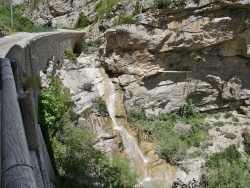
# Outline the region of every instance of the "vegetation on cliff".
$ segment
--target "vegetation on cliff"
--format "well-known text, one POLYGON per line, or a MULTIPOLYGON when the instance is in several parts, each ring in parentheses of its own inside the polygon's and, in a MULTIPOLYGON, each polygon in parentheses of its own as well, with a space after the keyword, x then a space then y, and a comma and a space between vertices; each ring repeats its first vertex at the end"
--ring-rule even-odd
POLYGON ((95 144, 94 136, 87 123, 83 122, 74 126, 72 121, 74 121, 76 116, 73 110, 74 103, 71 100, 70 95, 68 90, 63 88, 59 77, 54 77, 49 87, 41 92, 39 107, 39 122, 42 128, 44 136, 52 158, 58 175, 54 183, 58 187, 108 187, 131 188, 135 185, 136 178, 129 168, 128 164, 120 158, 116 158, 111 161, 102 153, 98 150, 94 148, 94 142, 95 144))
POLYGON ((159 149, 158 153, 164 158, 172 163, 188 158, 193 157, 194 153, 189 154, 185 151, 191 146, 195 146, 197 147, 201 145, 201 143, 207 139, 207 134, 209 129, 209 125, 204 122, 205 114, 196 113, 193 104, 190 102, 185 111, 184 117, 181 117, 176 114, 161 114, 156 117, 151 118, 147 118, 144 114, 145 113, 134 110, 130 111, 129 116, 129 120, 141 131, 146 131, 151 133, 150 140, 158 142, 159 149))
MULTIPOLYGON (((19 10, 18 6, 14 7, 13 8, 13 21, 14 29, 15 31, 34 32, 34 23, 28 19, 23 16, 22 15, 19 10)), ((11 16, 10 7, 8 3, 1 3, 0 6, 0 28, 4 29, 7 33, 11 32, 12 28, 11 27, 11 16)))

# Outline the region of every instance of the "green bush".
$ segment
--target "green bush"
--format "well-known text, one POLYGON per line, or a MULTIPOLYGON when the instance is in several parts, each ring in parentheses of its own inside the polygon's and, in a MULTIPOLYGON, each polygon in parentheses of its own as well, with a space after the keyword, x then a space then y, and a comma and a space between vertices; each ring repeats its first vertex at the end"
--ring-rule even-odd
POLYGON ((226 112, 224 116, 226 119, 232 117, 233 117, 233 113, 230 111, 228 112, 226 112))
POLYGON ((87 40, 89 41, 84 40, 82 43, 83 52, 87 54, 89 54, 93 51, 91 50, 95 50, 100 47, 101 43, 99 40, 87 40))
MULTIPOLYGON (((13 23, 15 32, 16 31, 29 32, 33 32, 35 26, 33 22, 26 18, 22 16, 22 15, 17 8, 14 7, 13 10, 13 17, 14 23, 13 23)), ((0 5, 0 28, 4 29, 7 33, 11 32, 11 19, 10 15, 11 15, 9 6, 6 5, 8 4, 3 4, 5 5, 0 5)))
POLYGON ((74 27, 75 29, 79 29, 84 28, 90 25, 90 22, 89 22, 87 17, 85 16, 83 12, 80 12, 80 13, 76 22, 75 26, 74 27))
POLYGON ((97 14, 97 16, 98 20, 102 19, 109 16, 109 15, 112 11, 112 8, 116 5, 117 5, 118 2, 122 2, 122 0, 102 0, 100 1, 96 4, 95 9, 94 9, 97 14))
POLYGON ((133 18, 133 15, 130 15, 126 16, 121 16, 117 19, 119 20, 116 20, 113 24, 113 26, 121 25, 126 24, 139 24, 139 21, 137 19, 133 18))
POLYGON ((231 146, 224 151, 225 152, 216 153, 210 156, 206 162, 202 170, 204 174, 204 175, 201 181, 204 183, 203 187, 216 188, 225 188, 248 187, 250 182, 250 168, 249 161, 245 162, 242 160, 240 152, 237 150, 235 145, 231 145, 231 146))
POLYGON ((160 114, 156 117, 147 118, 143 112, 138 110, 132 109, 129 113, 128 120, 132 123, 140 130, 150 132, 150 139, 157 142, 159 147, 157 152, 161 155, 161 157, 173 163, 177 161, 182 160, 188 157, 186 150, 191 146, 200 146, 200 143, 207 139, 207 134, 209 129, 209 125, 205 124, 204 121, 205 115, 197 112, 191 116, 182 118, 175 114, 160 114), (187 130, 183 131, 175 131, 174 126, 177 122, 183 124, 184 128, 187 125, 192 125, 187 130))
POLYGON ((170 5, 172 1, 170 0, 154 0, 154 7, 159 8, 157 9, 162 9, 166 8, 170 5))
POLYGON ((244 20, 244 24, 245 24, 247 28, 250 28, 250 18, 248 18, 244 20))
POLYGON ((197 112, 197 110, 195 106, 192 102, 192 100, 190 100, 187 102, 187 106, 186 104, 184 108, 184 112, 183 116, 185 117, 189 117, 194 116, 197 112))
POLYGON ((81 89, 85 90, 86 91, 91 91, 94 85, 92 82, 86 82, 82 85, 81 89))
POLYGON ((225 136, 225 138, 228 138, 233 140, 233 139, 237 138, 237 135, 233 133, 226 133, 225 136))
POLYGON ((24 81, 23 86, 25 91, 29 89, 33 89, 37 91, 40 91, 41 87, 41 84, 40 77, 35 74, 32 74, 24 76, 24 81))
POLYGON ((233 123, 234 122, 239 122, 240 121, 239 118, 238 118, 234 116, 232 118, 233 123))
POLYGON ((62 84, 59 77, 55 77, 47 89, 42 90, 39 102, 39 123, 41 126, 45 140, 55 168, 57 175, 56 179, 53 182, 56 187, 94 187, 98 186, 99 187, 130 188, 134 187, 136 180, 136 176, 130 171, 127 163, 119 159, 113 161, 109 161, 106 156, 94 147, 95 139, 94 135, 87 124, 85 123, 75 126, 72 124, 70 115, 75 113, 71 113, 74 106, 74 104, 71 100, 70 95, 68 90, 63 89, 62 84))
POLYGON ((221 114, 215 114, 214 117, 217 121, 221 116, 221 114))
POLYGON ((213 126, 216 126, 221 127, 225 125, 226 124, 222 121, 216 121, 218 122, 213 122, 213 126))
POLYGON ((76 53, 75 55, 72 50, 68 49, 66 49, 65 51, 64 49, 64 54, 66 59, 69 59, 72 63, 76 63, 77 61, 76 53))
POLYGON ((133 10, 132 15, 133 16, 137 15, 141 13, 141 6, 139 1, 136 1, 135 9, 133 10))
POLYGON ((249 128, 247 128, 243 131, 242 136, 244 139, 243 143, 244 145, 244 149, 247 154, 250 155, 250 132, 249 128))
POLYGON ((102 114, 107 112, 107 108, 106 103, 101 97, 97 97, 92 100, 92 101, 94 109, 95 109, 100 113, 102 114))

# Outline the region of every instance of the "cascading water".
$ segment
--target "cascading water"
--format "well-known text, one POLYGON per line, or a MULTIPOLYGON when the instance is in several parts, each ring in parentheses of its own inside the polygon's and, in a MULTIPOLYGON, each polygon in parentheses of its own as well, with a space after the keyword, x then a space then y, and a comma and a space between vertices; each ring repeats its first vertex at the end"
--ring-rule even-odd
POLYGON ((121 136, 125 152, 132 167, 139 177, 140 181, 150 181, 148 174, 147 164, 148 162, 147 158, 144 156, 141 150, 137 144, 135 140, 126 130, 123 126, 119 126, 116 121, 115 116, 115 105, 116 97, 115 88, 114 84, 110 81, 110 92, 108 104, 108 110, 113 123, 113 129, 118 130, 121 136))

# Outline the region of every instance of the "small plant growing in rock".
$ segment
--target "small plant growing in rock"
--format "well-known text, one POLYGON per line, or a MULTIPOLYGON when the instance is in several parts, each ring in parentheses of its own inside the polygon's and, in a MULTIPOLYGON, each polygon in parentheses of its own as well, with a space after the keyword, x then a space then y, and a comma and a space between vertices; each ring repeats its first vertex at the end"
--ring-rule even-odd
POLYGON ((244 21, 244 25, 245 24, 247 28, 250 28, 250 18, 248 18, 244 21))
POLYGON ((118 17, 118 18, 113 24, 113 26, 121 25, 126 24, 139 24, 139 23, 138 19, 134 18, 133 15, 131 15, 125 16, 127 15, 123 16, 118 17))
POLYGON ((244 129, 244 130, 242 134, 242 136, 244 139, 243 143, 245 147, 244 148, 245 152, 250 155, 250 129, 248 128, 244 129))
POLYGON ((100 114, 104 114, 105 113, 106 115, 107 109, 106 103, 101 97, 97 97, 92 100, 92 101, 94 109, 96 109, 100 114))
POLYGON ((83 52, 87 54, 89 54, 94 50, 100 47, 101 43, 99 40, 84 40, 82 43, 83 52))
POLYGON ((187 104, 184 108, 184 117, 188 117, 193 116, 198 112, 195 106, 192 102, 192 100, 189 100, 187 104))
POLYGON ((86 91, 92 91, 92 89, 94 85, 92 82, 88 81, 89 82, 84 83, 81 88, 82 89, 86 91))
POLYGON ((234 116, 232 118, 233 123, 234 122, 239 122, 240 121, 239 118, 238 118, 234 116))
POLYGON ((238 136, 236 134, 232 133, 226 133, 224 137, 232 140, 236 138, 238 136))
POLYGON ((34 74, 29 74, 31 75, 27 75, 24 77, 24 81, 25 80, 23 85, 24 89, 25 90, 32 89, 37 90, 39 91, 41 87, 41 84, 39 76, 38 76, 34 74))
POLYGON ((76 63, 77 61, 76 53, 75 55, 72 50, 68 49, 67 48, 64 52, 65 58, 70 60, 72 63, 76 63))
POLYGON ((215 114, 214 117, 217 121, 221 116, 221 114, 215 114))
POLYGON ((202 57, 198 54, 194 52, 192 53, 191 53, 190 57, 194 59, 196 61, 203 60, 201 61, 206 62, 206 59, 203 57, 202 57))
POLYGON ((218 122, 214 122, 213 125, 214 126, 221 127, 225 125, 226 124, 222 121, 216 121, 218 122))
POLYGON ((154 5, 153 6, 154 8, 163 9, 168 8, 166 7, 170 6, 171 2, 171 0, 154 0, 154 5))
POLYGON ((88 26, 89 24, 90 26, 90 22, 89 22, 87 17, 85 16, 83 12, 80 12, 79 16, 78 17, 77 21, 74 27, 76 29, 84 28, 88 26))
POLYGON ((226 114, 224 116, 226 119, 232 117, 233 117, 233 113, 230 111, 228 112, 226 112, 226 114))

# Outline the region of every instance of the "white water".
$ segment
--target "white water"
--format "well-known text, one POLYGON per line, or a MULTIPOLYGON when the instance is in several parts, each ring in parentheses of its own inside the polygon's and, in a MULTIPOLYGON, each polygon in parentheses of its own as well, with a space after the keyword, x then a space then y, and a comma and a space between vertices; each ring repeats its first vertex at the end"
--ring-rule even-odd
POLYGON ((126 155, 133 169, 137 174, 138 175, 140 180, 143 181, 150 181, 150 179, 148 175, 147 165, 148 161, 146 157, 143 154, 137 143, 134 138, 129 134, 123 126, 119 126, 116 121, 115 116, 115 105, 116 97, 115 88, 114 84, 110 81, 110 94, 108 104, 108 110, 113 123, 113 129, 118 130, 121 136, 126 155))

